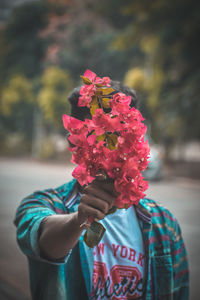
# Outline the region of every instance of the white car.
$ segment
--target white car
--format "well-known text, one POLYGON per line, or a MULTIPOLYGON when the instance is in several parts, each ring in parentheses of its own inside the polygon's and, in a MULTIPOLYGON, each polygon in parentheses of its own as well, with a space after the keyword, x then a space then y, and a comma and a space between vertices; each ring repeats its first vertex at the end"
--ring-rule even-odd
POLYGON ((146 180, 160 180, 163 176, 163 167, 161 151, 154 145, 150 145, 150 157, 149 161, 150 161, 147 168, 143 173, 144 176, 146 180))

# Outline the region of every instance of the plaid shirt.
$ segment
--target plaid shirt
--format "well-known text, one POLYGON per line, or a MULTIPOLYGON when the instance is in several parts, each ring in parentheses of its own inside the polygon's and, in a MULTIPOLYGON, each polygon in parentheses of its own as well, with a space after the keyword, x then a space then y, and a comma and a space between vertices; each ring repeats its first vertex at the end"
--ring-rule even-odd
MULTIPOLYGON (((75 179, 55 189, 50 189, 36 192, 22 200, 22 201, 17 211, 14 223, 17 227, 17 240, 21 249, 28 259, 29 264, 31 293, 34 300, 63 300, 88 299, 91 292, 91 280, 93 264, 93 251, 86 246, 81 237, 76 247, 64 258, 59 260, 51 261, 45 258, 41 255, 38 243, 38 237, 40 225, 43 219, 48 216, 56 214, 67 214, 77 210, 80 198, 78 192, 71 198, 72 192, 77 187, 75 179), (86 286, 87 295, 85 291, 86 286)), ((187 256, 179 225, 177 221, 169 211, 154 201, 149 199, 142 199, 137 207, 135 207, 141 229, 143 235, 145 250, 145 279, 143 299, 149 300, 166 299, 176 299, 185 300, 189 299, 189 276, 187 256)))

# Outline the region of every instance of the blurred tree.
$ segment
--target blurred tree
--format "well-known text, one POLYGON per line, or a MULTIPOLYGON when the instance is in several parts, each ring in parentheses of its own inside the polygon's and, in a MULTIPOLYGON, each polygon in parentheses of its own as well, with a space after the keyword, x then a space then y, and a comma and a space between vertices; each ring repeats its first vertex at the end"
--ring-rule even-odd
POLYGON ((79 83, 80 74, 83 74, 86 69, 90 69, 97 73, 100 76, 109 76, 113 79, 122 80, 128 66, 128 62, 126 58, 128 51, 123 53, 111 47, 111 42, 116 36, 114 31, 110 30, 102 30, 102 32, 96 32, 93 23, 86 23, 82 24, 76 24, 73 28, 73 34, 70 40, 66 39, 65 41, 65 45, 60 53, 60 59, 62 66, 69 70, 72 75, 74 80, 79 83), (81 40, 81 36, 85 36, 85 38, 81 40))
POLYGON ((0 91, 3 90, 1 105, 2 110, 1 114, 0 135, 4 135, 12 130, 21 132, 26 131, 27 139, 31 130, 20 124, 31 123, 33 108, 42 110, 49 128, 59 130, 59 121, 62 114, 68 110, 66 99, 73 83, 79 84, 79 76, 88 67, 100 75, 107 75, 118 80, 125 78, 125 82, 137 90, 141 101, 141 108, 145 116, 150 122, 154 140, 164 143, 168 147, 177 141, 182 142, 195 138, 200 138, 200 121, 199 117, 200 105, 199 97, 200 93, 200 63, 198 38, 200 33, 200 17, 199 12, 200 2, 193 0, 174 0, 173 2, 165 0, 157 0, 150 2, 146 0, 100 0, 42 0, 23 4, 16 8, 8 21, 0 31, 0 91), (19 73, 27 99, 16 100, 16 93, 20 94, 14 83, 19 73), (32 93, 39 102, 30 101, 25 82, 27 80, 32 87, 32 93), (16 116, 21 113, 20 119, 16 116), (13 121, 17 117, 17 121, 13 121))
MULTIPOLYGON (((30 81, 23 75, 16 75, 11 78, 1 92, 0 103, 0 116, 1 118, 0 127, 1 145, 6 144, 8 139, 12 136, 16 135, 20 136, 19 142, 22 141, 26 143, 26 147, 22 147, 25 152, 33 151, 35 156, 38 156, 41 149, 41 143, 44 138, 45 132, 63 132, 62 119, 62 113, 69 113, 69 105, 67 99, 67 97, 72 88, 72 81, 68 73, 57 67, 52 66, 47 68, 40 79, 30 81)), ((2 148, 6 149, 3 145, 2 148)))
POLYGON ((33 113, 35 105, 34 98, 32 87, 32 83, 26 78, 22 75, 14 75, 9 81, 7 85, 3 88, 0 99, 0 112, 1 110, 0 118, 1 116, 0 128, 1 142, 4 143, 8 137, 12 134, 19 134, 24 137, 25 140, 28 141, 26 151, 30 149, 30 143, 32 135, 33 113))
POLYGON ((132 68, 128 70, 126 74, 125 73, 124 83, 135 90, 137 94, 137 96, 139 100, 139 108, 141 111, 143 115, 148 121, 148 124, 150 120, 151 122, 151 117, 150 108, 147 101, 148 99, 147 95, 148 93, 149 82, 144 69, 137 67, 136 68, 132 68))
POLYGON ((146 70, 150 85, 147 99, 148 105, 151 109, 153 124, 153 133, 156 139, 161 141, 167 145, 172 144, 178 141, 181 142, 196 138, 200 139, 200 104, 199 100, 200 94, 200 87, 199 83, 200 77, 200 44, 198 40, 200 33, 200 2, 193 0, 175 0, 173 1, 157 0, 150 2, 145 0, 125 1, 121 1, 119 8, 122 13, 128 16, 129 22, 125 24, 121 33, 116 40, 116 47, 120 44, 126 49, 131 46, 139 44, 144 54, 144 62, 141 66, 146 70))
POLYGON ((69 91, 71 83, 69 76, 58 69, 54 71, 57 82, 52 81, 53 86, 51 87, 44 82, 40 82, 40 77, 45 65, 44 63, 47 55, 48 46, 52 43, 51 37, 43 35, 43 30, 47 27, 50 17, 54 11, 58 14, 64 14, 58 8, 56 4, 49 0, 42 0, 23 4, 15 8, 6 23, 1 27, 0 34, 0 66, 1 70, 0 77, 0 89, 1 99, 0 103, 1 109, 0 135, 2 140, 6 144, 12 135, 17 142, 22 141, 27 144, 25 151, 30 151, 32 142, 32 152, 38 154, 41 147, 40 143, 44 135, 46 125, 51 132, 54 125, 49 126, 50 123, 55 125, 56 113, 56 109, 58 109, 57 115, 59 115, 60 124, 55 128, 60 129, 63 127, 61 121, 63 112, 67 111, 67 100, 66 91, 69 91), (38 104, 37 97, 41 86, 43 94, 42 101, 38 104), (48 115, 48 125, 44 122, 43 117, 48 115), (41 104, 44 115, 41 115, 41 104), (43 97, 45 92, 48 97, 43 97), (15 136, 20 136, 16 140, 15 136), (52 104, 52 110, 49 109, 52 104), (23 75, 15 75, 19 73, 23 75), (59 86, 59 79, 61 81, 59 86))
POLYGON ((131 87, 136 89, 137 91, 141 91, 146 89, 145 86, 145 79, 146 81, 144 70, 143 70, 140 68, 132 68, 134 69, 129 69, 124 79, 125 84, 126 84, 131 87))
POLYGON ((24 3, 23 5, 16 7, 8 20, 7 24, 2 27, 0 35, 0 65, 1 71, 0 80, 0 84, 5 83, 14 73, 21 73, 31 78, 38 75, 41 71, 42 67, 41 63, 44 57, 47 45, 47 41, 39 37, 38 33, 47 23, 47 16, 48 8, 44 1, 33 1, 35 2, 24 3))
MULTIPOLYGON (((111 46, 117 35, 117 31, 103 15, 98 14, 98 1, 93 2, 89 0, 84 1, 76 0, 71 1, 62 1, 56 2, 55 12, 49 16, 48 26, 42 30, 41 29, 40 35, 51 40, 45 56, 45 61, 47 65, 56 64, 69 71, 74 81, 78 84, 79 82, 80 74, 84 72, 88 67, 100 75, 107 75, 119 80, 122 80, 129 64, 127 57, 133 56, 135 49, 131 48, 123 52, 111 46)), ((56 1, 49 0, 51 4, 56 1)))
POLYGON ((33 98, 32 85, 23 75, 16 75, 10 79, 7 86, 3 89, 1 97, 1 110, 4 115, 11 115, 15 110, 17 104, 22 101, 30 104, 33 102, 33 98))
POLYGON ((42 110, 44 118, 51 124, 55 126, 58 130, 62 128, 62 114, 69 113, 69 104, 67 100, 67 97, 73 86, 69 73, 59 68, 60 67, 51 66, 46 69, 43 74, 41 78, 41 88, 38 95, 38 103, 42 110))

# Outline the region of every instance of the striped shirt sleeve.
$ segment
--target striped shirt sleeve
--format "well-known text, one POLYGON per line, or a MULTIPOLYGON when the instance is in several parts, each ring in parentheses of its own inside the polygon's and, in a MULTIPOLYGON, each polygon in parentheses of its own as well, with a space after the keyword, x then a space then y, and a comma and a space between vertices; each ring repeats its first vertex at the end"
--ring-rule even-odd
POLYGON ((57 260, 53 261, 43 257, 40 251, 38 240, 40 231, 40 226, 42 222, 46 217, 57 214, 62 214, 66 213, 66 209, 63 203, 56 193, 56 190, 50 189, 48 190, 36 192, 27 197, 23 199, 17 210, 15 218, 14 223, 17 227, 17 241, 20 248, 24 254, 35 259, 44 261, 55 264, 65 263, 69 255, 61 260, 57 260))
POLYGON ((172 250, 173 266, 174 286, 174 299, 188 300, 189 298, 189 272, 188 259, 186 250, 181 231, 181 230, 179 225, 177 221, 175 224, 175 231, 176 233, 174 241, 172 244, 172 250))

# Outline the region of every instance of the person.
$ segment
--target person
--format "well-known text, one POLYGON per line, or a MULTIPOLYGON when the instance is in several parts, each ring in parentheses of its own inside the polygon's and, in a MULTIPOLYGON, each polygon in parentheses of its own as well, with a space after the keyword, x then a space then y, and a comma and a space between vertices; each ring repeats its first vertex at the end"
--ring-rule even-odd
MULTIPOLYGON (((117 194, 112 181, 106 180, 96 179, 84 188, 74 179, 59 187, 38 191, 23 199, 17 210, 14 223, 17 227, 17 239, 19 246, 28 259, 32 299, 36 300, 121 299, 177 299, 184 300, 189 299, 189 275, 187 255, 179 224, 173 215, 163 206, 148 198, 141 199, 137 206, 132 206, 127 209, 118 209, 114 214, 107 214, 113 206, 117 194), (89 217, 99 221, 106 229, 101 241, 91 250, 84 241, 84 233, 90 226, 87 221, 89 217)), ((83 120, 90 117, 90 113, 88 107, 78 107, 78 101, 80 88, 76 88, 68 98, 71 105, 71 116, 83 120)), ((137 106, 137 98, 134 91, 118 82, 112 81, 111 86, 116 90, 132 97, 132 106, 137 106)))

